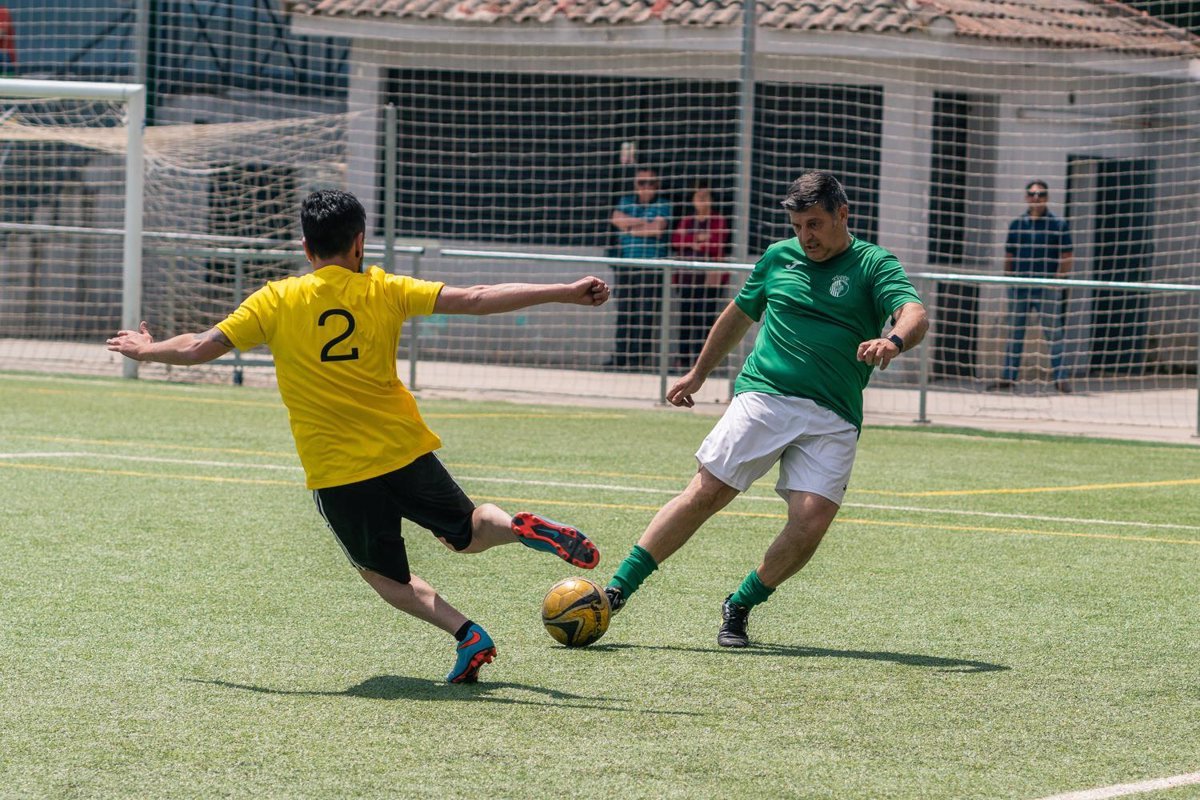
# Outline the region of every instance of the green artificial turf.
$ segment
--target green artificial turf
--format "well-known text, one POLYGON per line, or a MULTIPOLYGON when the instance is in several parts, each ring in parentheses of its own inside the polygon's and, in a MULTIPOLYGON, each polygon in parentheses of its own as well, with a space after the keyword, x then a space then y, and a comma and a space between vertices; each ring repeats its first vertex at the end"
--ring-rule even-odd
MULTIPOLYGON (((282 406, 270 390, 2 375, 0 393, 0 797, 132 797, 1025 798, 1200 771, 1200 450, 1194 447, 867 427, 845 507, 811 564, 751 615, 752 649, 730 652, 715 646, 720 602, 754 566, 784 518, 770 475, 730 506, 650 578, 594 646, 571 651, 554 643, 539 625, 539 601, 549 585, 575 571, 553 557, 514 545, 473 556, 454 555, 417 527, 405 529, 412 568, 493 635, 501 652, 474 687, 443 684, 453 656, 451 638, 384 605, 351 570, 304 489, 282 406)), ((605 553, 594 577, 606 581, 653 514, 694 472, 693 452, 715 419, 676 410, 635 411, 425 400, 421 408, 445 443, 441 456, 473 498, 578 524, 605 553)), ((1197 797, 1196 786, 1159 793, 1163 798, 1197 797)))

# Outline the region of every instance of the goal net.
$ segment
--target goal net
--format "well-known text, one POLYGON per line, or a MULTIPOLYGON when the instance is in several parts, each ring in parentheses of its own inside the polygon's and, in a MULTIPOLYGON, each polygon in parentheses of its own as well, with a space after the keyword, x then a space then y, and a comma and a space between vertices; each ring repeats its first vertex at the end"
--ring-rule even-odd
POLYGON ((132 212, 141 227, 135 296, 129 297, 131 277, 127 262, 129 136, 125 101, 53 96, 79 92, 73 85, 57 86, 45 81, 44 97, 4 99, 0 132, 3 219, 0 223, 0 340, 0 367, 112 374, 121 360, 96 346, 117 329, 148 319, 158 337, 209 328, 262 282, 297 272, 304 263, 299 247, 298 206, 302 194, 319 186, 343 186, 347 113, 211 124, 179 124, 148 128, 138 138, 144 178, 132 212))

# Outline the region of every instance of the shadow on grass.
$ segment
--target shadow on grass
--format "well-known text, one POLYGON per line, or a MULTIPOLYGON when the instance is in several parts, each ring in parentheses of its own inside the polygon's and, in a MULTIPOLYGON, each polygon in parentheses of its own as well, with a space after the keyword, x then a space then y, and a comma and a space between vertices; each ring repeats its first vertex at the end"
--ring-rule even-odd
POLYGON ((599 651, 614 651, 622 649, 642 649, 712 653, 720 652, 746 656, 758 655, 811 658, 838 658, 888 662, 908 666, 933 668, 940 672, 967 674, 1008 671, 1011 667, 987 662, 894 652, 845 650, 800 646, 781 645, 765 643, 752 643, 749 647, 742 649, 715 647, 682 647, 628 644, 609 644, 593 646, 589 649, 599 651))
POLYGON ((618 698, 580 695, 531 685, 511 682, 484 682, 454 685, 421 678, 389 675, 381 675, 370 678, 346 689, 331 691, 282 689, 235 683, 221 680, 183 679, 189 682, 258 693, 277 695, 347 697, 378 700, 402 700, 458 701, 469 699, 503 704, 545 706, 612 711, 629 711, 647 714, 677 716, 703 716, 702 713, 653 709, 618 698), (529 700, 494 694, 514 690, 542 696, 543 700, 529 700))

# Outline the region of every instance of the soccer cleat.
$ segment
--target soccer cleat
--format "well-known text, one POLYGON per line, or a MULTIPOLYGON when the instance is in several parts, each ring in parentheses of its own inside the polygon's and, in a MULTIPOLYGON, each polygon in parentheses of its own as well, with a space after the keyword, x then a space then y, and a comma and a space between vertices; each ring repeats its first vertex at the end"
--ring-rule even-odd
POLYGON ((523 544, 534 549, 552 552, 574 566, 584 569, 594 569, 600 561, 600 551, 585 535, 576 529, 538 516, 527 512, 521 512, 512 518, 511 527, 523 544))
POLYGON ((473 683, 477 681, 478 671, 484 664, 491 663, 497 655, 497 650, 492 639, 484 629, 477 624, 472 624, 463 640, 458 643, 456 650, 456 661, 454 667, 447 676, 447 683, 473 683))
POLYGON ((723 603, 722 608, 723 622, 718 634, 717 643, 723 647, 745 647, 749 645, 749 641, 746 628, 750 609, 732 602, 730 594, 723 603))
POLYGON ((604 588, 604 592, 609 602, 610 608, 610 615, 614 615, 622 609, 626 601, 626 598, 621 589, 616 586, 611 585, 604 588))

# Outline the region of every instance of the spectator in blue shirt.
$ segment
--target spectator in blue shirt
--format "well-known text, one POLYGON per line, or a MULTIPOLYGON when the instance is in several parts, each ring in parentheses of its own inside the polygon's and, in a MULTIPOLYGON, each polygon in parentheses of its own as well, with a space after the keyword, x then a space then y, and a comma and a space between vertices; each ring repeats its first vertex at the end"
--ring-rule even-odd
MULTIPOLYGON (((1004 273, 1009 276, 1037 278, 1066 278, 1073 266, 1073 245, 1068 222, 1048 210, 1048 186, 1044 181, 1034 180, 1026 185, 1027 211, 1010 224, 1005 245, 1004 273)), ((1009 337, 1001 379, 988 388, 995 390, 1012 388, 1017 380, 1027 324, 1030 316, 1034 314, 1050 347, 1051 366, 1056 389, 1062 393, 1071 393, 1063 360, 1063 290, 1053 287, 1031 286, 1010 286, 1007 291, 1010 306, 1008 323, 1009 337)))
MULTIPOLYGON (((606 366, 622 369, 635 369, 652 366, 654 362, 655 343, 659 334, 662 286, 662 270, 657 268, 613 265, 613 296, 616 303, 616 334, 614 355, 606 366)), ((669 202, 659 197, 659 176, 653 168, 641 167, 636 170, 634 193, 621 198, 612 214, 611 223, 619 233, 619 256, 623 258, 661 259, 669 256, 669 226, 671 210, 669 202)))

